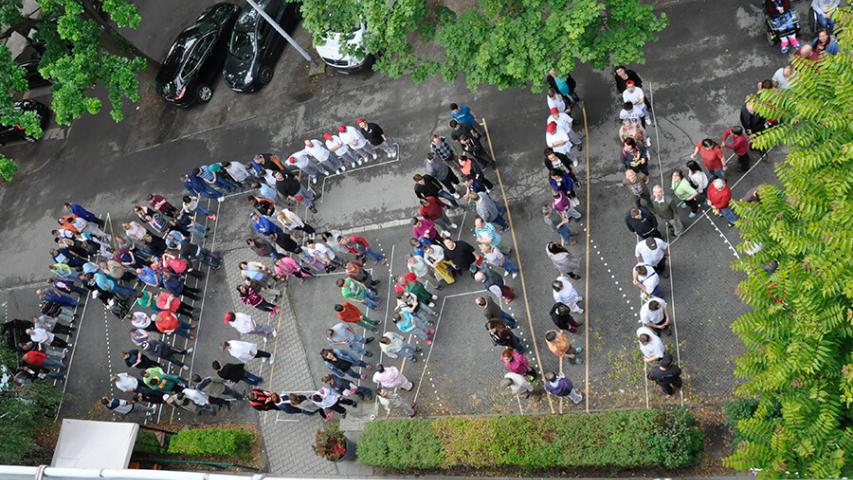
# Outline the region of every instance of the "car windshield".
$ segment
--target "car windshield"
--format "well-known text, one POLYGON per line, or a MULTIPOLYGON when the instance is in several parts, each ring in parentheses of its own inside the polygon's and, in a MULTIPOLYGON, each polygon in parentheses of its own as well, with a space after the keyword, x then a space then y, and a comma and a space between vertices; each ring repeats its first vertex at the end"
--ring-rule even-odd
POLYGON ((253 46, 255 34, 254 32, 235 30, 232 35, 229 47, 229 52, 240 59, 247 60, 251 58, 253 54, 253 46))

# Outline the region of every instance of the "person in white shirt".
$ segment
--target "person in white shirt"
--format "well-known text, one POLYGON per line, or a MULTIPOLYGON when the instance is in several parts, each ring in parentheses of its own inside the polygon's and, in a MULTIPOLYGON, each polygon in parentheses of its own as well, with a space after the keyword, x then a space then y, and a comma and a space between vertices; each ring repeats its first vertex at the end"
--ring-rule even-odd
POLYGON ((247 180, 252 175, 243 163, 235 161, 231 162, 226 161, 221 163, 221 165, 226 172, 237 182, 241 184, 247 180))
POLYGON ((651 266, 643 263, 638 263, 632 271, 632 284, 642 291, 641 297, 644 299, 650 296, 660 296, 659 288, 659 276, 651 266))
POLYGON ((622 92, 623 102, 631 102, 634 106, 641 105, 645 105, 644 93, 641 87, 636 86, 634 80, 628 80, 626 83, 626 90, 622 92))
POLYGON ((511 389, 512 393, 518 395, 523 394, 523 398, 529 398, 533 389, 532 384, 522 375, 511 372, 507 372, 502 380, 501 385, 511 389))
POLYGON ((296 167, 309 176, 311 182, 317 184, 317 175, 332 174, 320 165, 314 163, 310 158, 307 152, 304 149, 292 154, 288 159, 288 163, 296 167))
POLYGON ((44 346, 48 346, 60 348, 69 348, 73 346, 73 344, 68 343, 64 340, 57 337, 51 332, 39 327, 36 327, 25 330, 25 333, 30 336, 31 341, 44 346))
POLYGON ((660 238, 650 237, 637 243, 635 250, 635 255, 637 262, 651 265, 655 271, 665 278, 668 278, 668 273, 666 267, 666 260, 669 254, 668 250, 669 244, 660 238))
POLYGON ((254 334, 264 336, 266 342, 266 337, 271 336, 274 338, 278 335, 276 331, 271 325, 260 325, 249 315, 242 313, 229 311, 224 316, 224 323, 232 327, 242 334, 254 334))
POLYGON ((236 340, 232 340, 222 343, 222 349, 234 357, 244 363, 256 358, 269 359, 269 363, 273 364, 274 360, 274 356, 268 352, 263 351, 258 349, 257 345, 253 343, 236 340))
POLYGON ((583 299, 578 293, 570 281, 568 277, 561 275, 552 283, 553 297, 555 302, 567 305, 572 312, 580 314, 584 312, 578 305, 583 299))
POLYGON ((331 411, 337 412, 345 417, 347 412, 343 405, 357 406, 357 402, 343 397, 331 387, 325 386, 310 396, 308 398, 322 410, 321 415, 325 420, 330 419, 331 411))
POLYGON ((639 323, 646 327, 658 332, 663 331, 671 336, 670 321, 665 309, 668 304, 662 298, 656 297, 652 297, 642 305, 639 315, 639 323))
POLYGON ((547 98, 547 102, 549 110, 556 108, 560 112, 566 111, 566 104, 562 96, 558 93, 552 88, 548 90, 547 98))
POLYGON ((338 174, 342 173, 347 169, 330 150, 326 148, 324 144, 318 140, 314 139, 307 139, 304 141, 305 147, 305 151, 313 158, 326 168, 338 174))
POLYGON ((635 105, 631 102, 625 102, 619 116, 620 120, 628 120, 634 123, 646 123, 648 126, 651 122, 646 119, 646 114, 645 105, 635 105))
POLYGON ((227 400, 208 395, 208 394, 199 390, 191 388, 184 388, 177 396, 177 400, 183 400, 183 398, 188 398, 197 408, 196 412, 199 416, 203 411, 207 411, 215 416, 216 411, 214 405, 218 406, 220 410, 224 406, 230 410, 230 404, 227 400))
POLYGON ((664 348, 662 340, 655 334, 653 330, 644 326, 636 329, 636 334, 639 342, 639 346, 645 363, 652 363, 663 357, 664 353, 664 348))
POLYGON ((398 408, 406 415, 410 417, 415 417, 415 410, 411 404, 403 399, 400 394, 392 390, 381 388, 377 392, 377 399, 381 405, 385 408, 386 414, 390 415, 392 408, 398 408))
POLYGON ((546 120, 546 122, 552 122, 556 123, 559 129, 566 132, 572 144, 577 146, 580 151, 582 148, 582 138, 580 134, 573 130, 573 118, 564 112, 562 112, 555 108, 551 108, 549 117, 546 120))
POLYGON ((342 262, 336 258, 335 252, 324 243, 311 239, 303 247, 303 252, 306 253, 316 261, 318 261, 324 265, 327 271, 331 271, 335 269, 344 266, 342 262))
POLYGON ((792 85, 791 83, 793 80, 793 75, 795 71, 792 65, 786 65, 778 69, 774 74, 771 79, 773 82, 775 87, 781 89, 790 89, 792 85))
POLYGON ((139 380, 135 377, 125 372, 123 372, 112 376, 111 380, 115 385, 118 390, 125 392, 131 392, 135 391, 139 384, 139 380))
POLYGON ((560 129, 556 122, 549 122, 546 128, 546 144, 556 152, 564 154, 571 157, 576 166, 577 162, 577 154, 571 155, 572 144, 566 131, 560 129))
POLYGON ((390 358, 395 359, 399 356, 403 356, 414 363, 418 361, 413 355, 421 350, 413 345, 405 342, 405 338, 401 335, 393 331, 389 331, 384 333, 382 337, 379 341, 379 345, 382 353, 390 358))
POLYGON ((341 139, 338 135, 333 135, 329 133, 324 133, 323 136, 326 148, 335 154, 339 159, 348 161, 351 168, 362 165, 364 163, 364 159, 357 156, 341 139))
POLYGON ((339 136, 342 141, 358 155, 362 157, 366 162, 371 155, 374 159, 378 158, 375 148, 367 141, 359 129, 341 124, 338 127, 339 136))
POLYGON ((376 370, 371 380, 384 388, 394 389, 399 387, 409 392, 413 387, 413 383, 408 379, 394 366, 386 367, 381 364, 376 366, 376 370))

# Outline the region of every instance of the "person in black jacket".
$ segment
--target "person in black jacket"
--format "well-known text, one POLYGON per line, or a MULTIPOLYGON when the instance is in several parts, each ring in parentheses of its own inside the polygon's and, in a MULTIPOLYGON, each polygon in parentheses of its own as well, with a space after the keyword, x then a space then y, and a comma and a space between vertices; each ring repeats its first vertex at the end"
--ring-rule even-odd
POLYGON ((657 227, 657 220, 653 214, 643 207, 632 208, 625 217, 625 221, 628 228, 632 233, 635 233, 643 239, 651 237, 663 238, 657 227))
POLYGON ((614 68, 614 77, 617 92, 620 98, 622 97, 622 93, 627 89, 627 83, 629 80, 634 82, 635 87, 642 88, 643 84, 642 80, 636 72, 627 68, 623 65, 619 65, 614 68))
POLYGON ((578 327, 580 326, 572 316, 569 307, 563 303, 557 302, 552 307, 550 311, 550 316, 554 324, 560 329, 567 330, 572 333, 577 333, 578 327))
POLYGON ((365 139, 374 147, 381 148, 386 154, 388 158, 392 158, 396 157, 399 149, 398 145, 387 138, 382 128, 377 123, 368 122, 363 118, 359 118, 357 121, 357 125, 365 139))
POLYGON ((649 370, 646 378, 653 381, 658 385, 664 393, 670 396, 674 394, 676 390, 682 388, 681 370, 678 366, 673 364, 672 354, 665 352, 662 358, 659 359, 657 366, 649 370))
POLYGON ((415 182, 414 191, 416 195, 419 199, 425 199, 430 196, 447 200, 453 208, 461 208, 455 197, 446 191, 438 180, 430 175, 415 174, 413 177, 413 181, 415 182))
POLYGON ((232 382, 236 384, 241 381, 254 386, 261 384, 264 379, 245 370, 244 364, 227 364, 223 365, 217 361, 213 361, 212 367, 217 373, 219 377, 232 382))
POLYGON ((751 104, 747 103, 742 106, 740 113, 740 121, 742 126, 749 136, 750 135, 761 132, 767 128, 767 120, 761 116, 754 112, 754 108, 751 104))

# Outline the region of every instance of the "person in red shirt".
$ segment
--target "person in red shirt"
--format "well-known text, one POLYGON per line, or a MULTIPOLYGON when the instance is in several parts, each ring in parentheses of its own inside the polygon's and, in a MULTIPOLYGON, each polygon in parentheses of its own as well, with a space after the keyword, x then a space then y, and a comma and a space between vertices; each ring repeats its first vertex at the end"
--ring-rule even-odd
POLYGON ((750 161, 749 150, 750 147, 749 142, 741 127, 736 126, 726 130, 722 136, 723 147, 730 149, 738 156, 738 164, 742 172, 746 172, 749 168, 750 161), (730 138, 732 142, 728 142, 730 138))
POLYGON ((338 319, 346 323, 353 323, 361 326, 374 332, 378 330, 378 321, 369 318, 363 315, 359 308, 348 302, 344 302, 334 306, 338 319))
POLYGON ((722 148, 713 140, 709 138, 705 138, 701 142, 697 143, 695 149, 691 155, 691 159, 695 159, 697 154, 701 155, 705 167, 713 177, 724 178, 726 167, 723 158, 722 148))
POLYGON ((173 313, 185 315, 192 320, 193 318, 193 312, 194 308, 190 305, 183 302, 177 297, 166 291, 160 291, 156 297, 156 304, 157 308, 163 311, 169 311, 173 313))
POLYGON ((420 206, 417 213, 422 217, 431 221, 445 231, 458 228, 457 224, 451 222, 444 213, 445 204, 434 196, 427 196, 427 197, 419 199, 420 206))
POLYGON ((355 255, 360 262, 364 263, 366 256, 374 260, 378 263, 387 263, 385 260, 385 256, 370 249, 370 245, 364 237, 352 235, 347 238, 340 235, 337 239, 340 245, 347 249, 351 254, 355 255))
POLYGON ((154 315, 154 323, 158 331, 164 334, 175 334, 191 340, 195 339, 190 330, 194 328, 191 324, 180 321, 178 319, 171 311, 162 311, 154 315))
POLYGON ((28 365, 34 368, 36 371, 41 368, 50 369, 54 369, 47 372, 51 378, 64 379, 64 374, 62 373, 65 367, 61 360, 49 357, 47 354, 36 350, 30 350, 23 354, 22 359, 28 365))
POLYGON ((723 216, 728 222, 728 227, 734 227, 737 218, 729 206, 732 195, 731 191, 725 180, 721 178, 716 178, 710 184, 706 192, 708 204, 713 208, 715 214, 723 216))

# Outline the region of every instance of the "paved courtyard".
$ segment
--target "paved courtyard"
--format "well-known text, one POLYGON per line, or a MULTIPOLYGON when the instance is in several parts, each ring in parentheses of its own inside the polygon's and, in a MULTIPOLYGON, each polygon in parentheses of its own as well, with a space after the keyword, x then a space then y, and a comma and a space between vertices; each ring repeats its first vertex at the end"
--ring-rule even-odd
MULTIPOLYGON (((364 116, 381 124, 401 147, 400 159, 376 161, 313 186, 324 193, 316 214, 304 217, 318 229, 336 227, 363 235, 387 255, 389 264, 372 266, 382 300, 381 310, 369 313, 392 331, 388 305, 393 303, 392 279, 404 272, 410 234, 407 221, 417 210, 410 176, 420 170, 431 134, 449 135, 447 107, 452 101, 468 104, 487 121, 502 181, 494 196, 508 205, 513 227, 503 235, 523 273, 508 282, 520 296, 510 306, 530 360, 537 369, 563 371, 585 396, 578 406, 538 394, 528 399, 517 398, 498 386, 504 370, 483 326, 484 319, 472 300, 482 293, 480 285, 466 276, 438 292, 435 344, 423 348, 416 363, 383 358, 374 343, 372 361, 398 366, 417 386, 404 397, 415 402, 421 415, 566 413, 670 405, 719 405, 732 395, 734 361, 742 347, 728 325, 746 309, 734 295, 739 276, 729 268, 737 258, 738 231, 710 213, 691 220, 682 212, 688 233, 671 241, 670 278, 661 286, 675 321, 674 336, 662 338, 685 372, 685 389, 669 399, 647 381, 634 335, 641 300, 630 278, 636 239, 623 225, 628 203, 618 156, 618 103, 610 74, 581 67, 574 73, 586 110, 574 112, 586 136, 580 170, 583 221, 576 225, 578 244, 569 248, 581 258, 582 279, 574 284, 585 300, 584 325, 571 342, 584 348, 582 365, 561 364, 549 351, 542 335, 552 327, 550 283, 557 274, 544 252, 546 240, 558 240, 545 226, 538 211, 548 198, 541 158, 546 110, 544 95, 484 88, 472 94, 459 82, 448 85, 434 79, 419 86, 371 73, 309 79, 290 48, 279 63, 273 83, 256 95, 237 95, 219 87, 210 104, 189 111, 166 109, 148 89, 139 107, 117 126, 105 115, 80 119, 71 129, 54 129, 56 139, 5 148, 22 163, 22 174, 0 190, 0 304, 6 317, 29 317, 37 305, 33 290, 47 278, 49 231, 67 198, 109 215, 114 229, 130 218, 131 206, 155 191, 176 200, 181 193, 178 176, 202 162, 249 159, 256 151, 287 153, 336 124, 364 116)), ((734 0, 677 2, 666 8, 672 24, 648 50, 648 64, 636 67, 655 106, 655 125, 647 130, 653 141, 650 183, 669 187, 669 171, 684 167, 695 142, 736 124, 743 98, 785 61, 764 42, 758 9, 734 0)), ((220 214, 205 245, 224 254, 224 268, 208 273, 198 286, 206 293, 195 305, 202 315, 194 352, 188 359, 192 371, 209 376, 211 361, 229 359, 218 345, 237 334, 221 321, 224 311, 243 311, 277 326, 279 336, 260 348, 276 353, 273 365, 254 361, 248 368, 266 379, 264 388, 285 392, 311 392, 325 372, 318 351, 326 345, 322 332, 336 320, 331 306, 340 299, 333 272, 285 289, 281 298, 282 314, 273 319, 249 309, 236 298, 237 264, 254 256, 243 242, 251 233, 243 194, 211 205, 220 214)), ((61 417, 103 417, 94 404, 101 395, 111 393, 109 374, 126 370, 119 353, 130 347, 129 324, 113 317, 91 298, 80 308, 79 333, 68 359, 71 365, 61 417)), ((318 460, 309 447, 322 422, 316 417, 254 413, 245 403, 219 415, 188 418, 165 409, 147 417, 135 417, 139 422, 259 422, 272 472, 300 474, 369 474, 318 460)), ((773 150, 761 156, 753 152, 753 167, 745 173, 729 170, 735 199, 762 182, 773 181, 773 166, 784 154, 773 150)), ((353 425, 384 414, 374 402, 365 401, 348 420, 353 425)), ((456 237, 472 241, 473 208, 457 218, 456 237)), ((307 34, 299 29, 297 38, 307 42, 307 34)))

